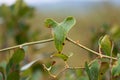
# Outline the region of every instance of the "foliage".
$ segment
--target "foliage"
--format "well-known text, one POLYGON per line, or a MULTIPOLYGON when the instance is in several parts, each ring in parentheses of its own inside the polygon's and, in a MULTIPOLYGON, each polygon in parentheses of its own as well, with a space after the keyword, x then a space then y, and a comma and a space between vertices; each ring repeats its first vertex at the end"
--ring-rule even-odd
MULTIPOLYGON (((119 43, 120 45, 119 41, 120 43, 120 29, 119 25, 115 24, 112 25, 108 24, 104 24, 99 28, 94 30, 93 32, 93 36, 91 41, 92 45, 92 47, 94 50, 98 50, 98 45, 97 44, 99 40, 99 38, 102 39, 100 37, 107 34, 108 36, 109 39, 110 37, 110 41, 108 42, 109 44, 108 45, 114 44, 113 53, 114 56, 118 55, 116 54, 120 52, 119 48, 120 49, 119 43), (112 39, 113 43, 111 41, 112 39)), ((109 48, 108 46, 107 48, 109 48)), ((107 39, 107 36, 106 37, 107 39)), ((109 51, 109 53, 110 53, 110 52, 109 51)))
POLYGON ((0 62, 0 80, 49 80, 77 80, 119 80, 120 74, 120 68, 119 70, 120 64, 119 51, 120 45, 119 47, 120 35, 120 29, 118 26, 108 27, 108 25, 104 25, 102 30, 104 30, 102 32, 96 31, 96 35, 94 35, 93 39, 93 43, 95 47, 97 42, 97 48, 98 52, 95 51, 90 49, 75 41, 68 37, 67 35, 71 28, 75 25, 76 21, 74 17, 68 17, 64 19, 61 23, 59 23, 52 19, 46 19, 45 22, 46 27, 51 28, 53 37, 52 39, 38 41, 25 43, 29 41, 27 34, 29 30, 29 26, 26 22, 26 19, 30 18, 33 14, 33 8, 31 8, 25 4, 22 0, 17 0, 17 2, 11 6, 2 5, 0 8, 0 16, 3 20, 6 25, 5 27, 10 29, 6 32, 11 34, 7 34, 9 35, 14 35, 16 43, 20 45, 12 47, 11 47, 3 49, 0 50, 0 52, 12 50, 9 52, 11 55, 8 60, 4 63, 0 62), (69 56, 63 52, 64 45, 66 44, 65 41, 68 41, 79 47, 84 49, 98 56, 90 62, 86 62, 84 67, 70 67, 67 62, 67 60, 72 56, 69 56), (25 54, 27 50, 26 48, 25 50, 25 46, 30 46, 28 45, 47 43, 53 41, 54 41, 57 52, 50 54, 49 57, 50 59, 46 62, 42 61, 44 57, 45 59, 47 55, 42 56, 42 57, 32 61, 28 63, 25 62, 26 55, 25 54), (55 58, 60 59, 64 62, 64 68, 62 69, 59 68, 59 64, 56 64, 55 58), (59 70, 60 69, 60 71, 56 71, 59 70))
POLYGON ((100 65, 97 59, 94 63, 93 61, 93 64, 89 67, 87 63, 85 64, 85 68, 87 73, 89 77, 89 80, 98 80, 99 73, 100 65))
MULTIPOLYGON (((34 13, 34 8, 30 7, 25 3, 24 4, 23 0, 17 0, 16 3, 10 6, 8 6, 4 4, 0 6, 0 19, 1 17, 3 24, 2 22, 3 26, 2 27, 4 28, 2 28, 6 34, 7 33, 9 34, 4 35, 3 39, 4 38, 13 36, 14 40, 16 43, 17 44, 21 44, 29 41, 30 39, 30 37, 34 37, 32 36, 29 37, 29 36, 28 32, 29 34, 30 24, 26 21, 29 19, 32 17, 33 17, 34 13)), ((34 33, 36 32, 32 33, 32 34, 36 34, 34 33)), ((7 43, 6 41, 5 43, 7 43)))
POLYGON ((103 52, 103 54, 110 56, 112 48, 112 41, 111 43, 110 39, 108 35, 105 35, 104 37, 100 39, 99 44, 99 45, 103 52))
POLYGON ((69 31, 74 25, 76 21, 75 20, 73 17, 70 17, 66 18, 63 22, 59 23, 58 23, 51 19, 47 19, 45 22, 45 23, 47 27, 51 27, 53 31, 53 35, 56 47, 59 53, 61 53, 62 49, 63 49, 63 45, 66 44, 64 42, 66 38, 67 34, 69 31))

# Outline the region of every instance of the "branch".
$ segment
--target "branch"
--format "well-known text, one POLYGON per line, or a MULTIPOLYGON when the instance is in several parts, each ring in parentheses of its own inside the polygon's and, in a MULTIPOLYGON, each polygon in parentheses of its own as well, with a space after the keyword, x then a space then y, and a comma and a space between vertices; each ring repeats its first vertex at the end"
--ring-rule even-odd
POLYGON ((74 44, 74 45, 78 45, 77 46, 82 48, 88 51, 101 57, 102 58, 106 58, 116 60, 118 59, 110 56, 109 56, 101 54, 93 50, 88 48, 81 44, 77 42, 76 42, 70 38, 68 37, 67 36, 66 40, 74 44))
MULTIPOLYGON (((68 37, 65 39, 72 43, 78 46, 79 47, 80 47, 90 52, 92 52, 92 53, 97 55, 101 57, 102 58, 106 58, 116 60, 118 59, 110 56, 109 56, 101 54, 97 52, 86 47, 81 44, 78 43, 71 39, 71 38, 68 37)), ((19 45, 11 47, 5 48, 0 50, 0 52, 6 51, 17 48, 22 48, 22 47, 31 45, 44 43, 53 41, 55 39, 52 38, 50 39, 44 40, 32 42, 26 43, 19 45)))
POLYGON ((22 47, 31 45, 44 43, 53 41, 53 38, 45 40, 44 40, 32 42, 26 43, 19 45, 11 47, 5 48, 0 50, 0 52, 6 51, 17 48, 22 48, 22 47))
MULTIPOLYGON (((51 77, 56 78, 66 71, 69 70, 84 69, 86 68, 84 67, 69 67, 69 66, 65 61, 65 68, 64 68, 59 72, 55 75, 51 73, 51 72, 46 69, 48 68, 45 68, 45 65, 43 65, 46 70, 47 70, 51 77)), ((93 60, 88 64, 89 66, 97 59, 99 58, 97 58, 93 60)))

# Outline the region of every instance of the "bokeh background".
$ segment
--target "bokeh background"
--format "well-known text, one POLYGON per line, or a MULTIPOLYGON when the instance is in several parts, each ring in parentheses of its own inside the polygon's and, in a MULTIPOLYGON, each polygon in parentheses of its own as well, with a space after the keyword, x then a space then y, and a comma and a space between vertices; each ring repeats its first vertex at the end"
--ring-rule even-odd
MULTIPOLYGON (((118 0, 24 0, 24 1, 27 5, 27 7, 23 5, 23 8, 21 8, 21 12, 17 16, 17 13, 13 10, 11 5, 12 5, 17 1, 13 0, 0 0, 0 7, 4 7, 0 9, 0 49, 28 42, 40 40, 48 39, 52 37, 51 32, 51 30, 45 27, 44 22, 46 18, 52 18, 58 22, 59 22, 63 21, 63 19, 69 16, 71 16, 75 17, 76 21, 76 25, 71 29, 68 35, 71 38, 76 41, 78 41, 82 44, 88 47, 97 51, 97 46, 95 45, 98 45, 94 39, 95 35, 98 39, 101 36, 96 32, 103 32, 105 27, 106 28, 109 24, 109 28, 115 25, 120 25, 120 1, 118 0), (7 9, 10 6, 11 11, 7 9)), ((63 51, 66 55, 73 53, 73 56, 68 59, 68 64, 72 67, 77 67, 84 66, 85 61, 91 61, 90 53, 68 42, 67 41, 63 51)), ((51 43, 39 44, 27 47, 28 48, 26 52, 26 62, 28 62, 40 57, 42 56, 40 55, 45 55, 45 56, 50 54, 56 52, 56 50, 53 42, 49 42, 51 43)), ((7 57, 11 55, 1 54, 0 53, 1 61, 3 61, 9 58, 7 57)), ((63 61, 58 59, 58 63, 63 63, 63 61)), ((5 52, 1 52, 4 53, 9 53, 13 51, 7 51, 5 52)), ((47 59, 46 57, 43 59, 43 63, 47 59)))

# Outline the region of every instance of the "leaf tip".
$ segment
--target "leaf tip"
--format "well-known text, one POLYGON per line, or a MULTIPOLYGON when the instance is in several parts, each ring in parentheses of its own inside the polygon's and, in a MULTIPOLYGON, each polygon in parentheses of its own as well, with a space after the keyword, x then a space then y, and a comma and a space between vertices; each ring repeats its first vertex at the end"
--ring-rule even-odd
POLYGON ((66 18, 67 21, 71 20, 75 21, 73 22, 76 23, 76 19, 74 17, 70 16, 66 18))
POLYGON ((57 21, 56 23, 53 19, 49 18, 44 21, 46 27, 48 27, 48 28, 57 26, 57 21))

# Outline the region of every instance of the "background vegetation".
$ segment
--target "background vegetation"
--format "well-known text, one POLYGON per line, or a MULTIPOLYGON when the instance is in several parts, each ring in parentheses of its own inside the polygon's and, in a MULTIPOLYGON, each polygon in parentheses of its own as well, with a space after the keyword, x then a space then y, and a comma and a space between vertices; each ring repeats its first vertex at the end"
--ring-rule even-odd
POLYGON ((51 40, 49 43, 45 43, 33 45, 22 47, 22 49, 17 48, 19 47, 19 46, 15 49, 10 50, 2 52, 0 52, 0 62, 1 60, 0 67, 0 72, 1 72, 0 76, 1 80, 5 80, 5 79, 9 80, 13 80, 13 77, 15 77, 14 80, 49 80, 56 79, 56 75, 58 80, 97 80, 98 76, 100 80, 119 80, 119 51, 120 47, 119 44, 120 36, 119 17, 120 9, 119 11, 119 6, 117 6, 110 2, 83 2, 86 4, 91 4, 88 6, 82 6, 82 8, 78 9, 74 6, 77 5, 81 5, 79 4, 71 4, 71 2, 65 2, 62 6, 61 3, 55 3, 59 5, 58 6, 57 8, 54 3, 53 6, 49 5, 45 8, 46 4, 42 4, 37 8, 32 7, 27 4, 23 1, 22 0, 18 0, 13 4, 9 6, 4 4, 0 6, 0 49, 6 48, 12 46, 23 44, 28 42, 41 40, 48 39, 52 37, 51 32, 51 30, 45 27, 44 22, 46 18, 54 18, 54 20, 58 22, 62 22, 65 17, 70 16, 74 16, 76 20, 76 24, 75 25, 68 34, 67 36, 79 43, 83 44, 88 47, 102 54, 109 56, 118 57, 118 61, 117 62, 113 60, 105 59, 105 60, 98 57, 92 54, 88 54, 92 52, 90 52, 76 46, 68 41, 67 40, 62 52, 66 55, 53 55, 58 57, 51 58, 50 56, 54 54, 52 53, 57 53, 57 48, 56 50, 54 44, 51 40), (96 74, 98 73, 93 70, 96 69, 95 71, 99 70, 98 72, 99 76, 95 74, 96 78, 92 77, 89 73, 96 74), (107 40, 108 45, 107 46, 104 44, 104 39, 107 40), (105 49, 104 46, 105 45, 105 47, 109 48, 106 53, 106 48, 105 49), (27 67, 22 67, 28 63, 27 67), (91 63, 91 60, 95 60, 96 61, 91 63), (72 7, 73 11, 71 13, 71 9, 72 7), (108 54, 111 53, 111 50, 113 54, 108 54), (85 64, 86 60, 88 63, 85 64), (88 64, 90 61, 91 65, 88 64), (67 57, 67 61, 66 63, 66 59, 67 57), (113 64, 116 63, 117 65, 113 64), (41 8, 44 7, 44 9, 41 8))

